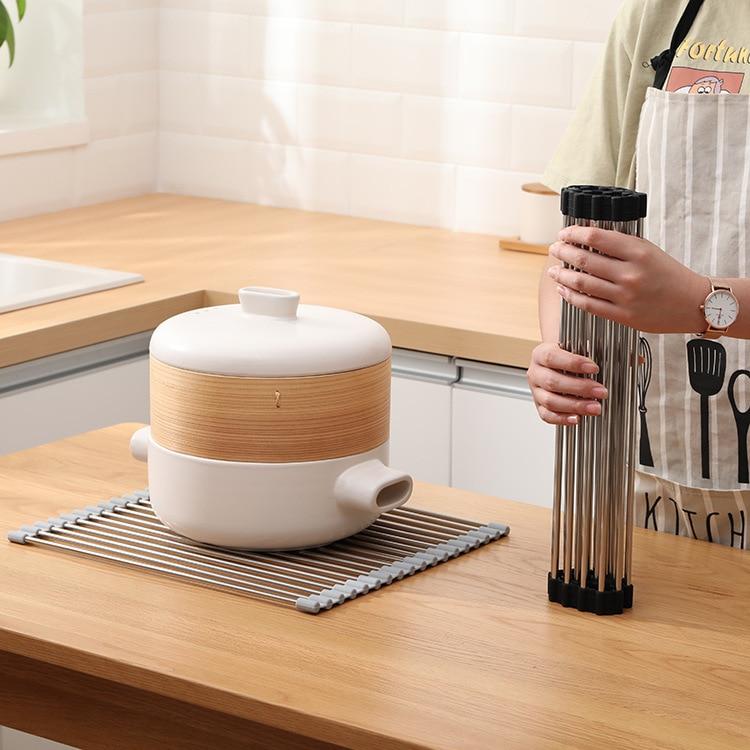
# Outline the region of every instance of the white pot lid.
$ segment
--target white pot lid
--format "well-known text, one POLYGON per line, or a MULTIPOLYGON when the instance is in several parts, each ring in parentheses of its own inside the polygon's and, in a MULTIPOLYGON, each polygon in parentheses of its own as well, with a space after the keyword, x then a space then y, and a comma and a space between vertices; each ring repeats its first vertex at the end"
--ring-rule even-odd
POLYGON ((247 287, 239 290, 240 304, 202 308, 177 315, 161 323, 154 332, 150 344, 150 355, 164 363, 178 368, 214 374, 250 377, 300 377, 349 371, 376 365, 391 355, 391 341, 385 329, 374 320, 358 314, 334 308, 299 304, 299 294, 291 291, 261 287, 247 287))

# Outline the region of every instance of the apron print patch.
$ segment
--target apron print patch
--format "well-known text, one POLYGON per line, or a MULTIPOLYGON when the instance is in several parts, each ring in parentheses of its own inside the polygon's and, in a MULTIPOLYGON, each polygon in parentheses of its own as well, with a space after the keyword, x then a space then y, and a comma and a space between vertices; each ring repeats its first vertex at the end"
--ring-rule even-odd
POLYGON ((725 491, 719 492, 683 487, 650 475, 638 473, 635 508, 635 524, 643 528, 712 543, 717 543, 743 550, 750 549, 748 537, 748 504, 750 500, 750 491, 725 491))
POLYGON ((687 67, 673 67, 671 71, 665 88, 668 92, 694 94, 739 94, 742 90, 745 74, 740 72, 733 72, 710 70, 703 70, 687 67))

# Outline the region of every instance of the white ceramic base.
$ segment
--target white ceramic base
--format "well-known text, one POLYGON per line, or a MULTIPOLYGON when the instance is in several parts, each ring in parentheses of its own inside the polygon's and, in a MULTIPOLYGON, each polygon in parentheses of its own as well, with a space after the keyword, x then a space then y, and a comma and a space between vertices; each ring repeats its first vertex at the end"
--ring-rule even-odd
POLYGON ((201 542, 230 547, 261 550, 288 549, 318 546, 355 534, 374 522, 380 514, 404 504, 412 493, 412 477, 387 467, 388 443, 366 453, 327 461, 275 464, 218 461, 173 452, 155 442, 146 427, 133 435, 131 446, 134 457, 148 460, 149 487, 153 509, 164 523, 179 534, 201 542))

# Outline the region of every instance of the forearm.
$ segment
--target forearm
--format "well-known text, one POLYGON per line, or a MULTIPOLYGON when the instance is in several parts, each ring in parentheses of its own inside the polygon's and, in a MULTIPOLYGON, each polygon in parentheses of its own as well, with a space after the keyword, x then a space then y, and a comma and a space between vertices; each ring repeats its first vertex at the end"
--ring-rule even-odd
POLYGON ((593 227, 571 226, 561 231, 560 240, 550 247, 550 256, 563 265, 550 265, 548 271, 557 284, 556 291, 570 304, 591 314, 608 319, 646 333, 699 335, 707 331, 711 319, 714 330, 723 330, 728 324, 727 337, 750 340, 750 278, 712 278, 717 287, 730 288, 737 299, 739 316, 735 319, 734 305, 728 298, 711 294, 711 280, 706 276, 689 268, 649 241, 622 233, 593 227))
POLYGON ((539 317, 542 340, 547 343, 557 343, 559 339, 560 309, 560 297, 557 291, 557 285, 547 272, 550 266, 559 264, 551 258, 545 267, 539 286, 539 317))

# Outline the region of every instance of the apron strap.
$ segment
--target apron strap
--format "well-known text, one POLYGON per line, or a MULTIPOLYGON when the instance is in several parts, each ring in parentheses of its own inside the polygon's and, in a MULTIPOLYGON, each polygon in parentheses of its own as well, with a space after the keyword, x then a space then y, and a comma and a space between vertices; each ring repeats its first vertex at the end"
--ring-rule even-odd
POLYGON ((656 73, 653 87, 659 89, 663 89, 670 71, 677 52, 689 33, 704 3, 704 0, 690 0, 674 32, 670 48, 666 50, 651 60, 651 66, 656 73))

